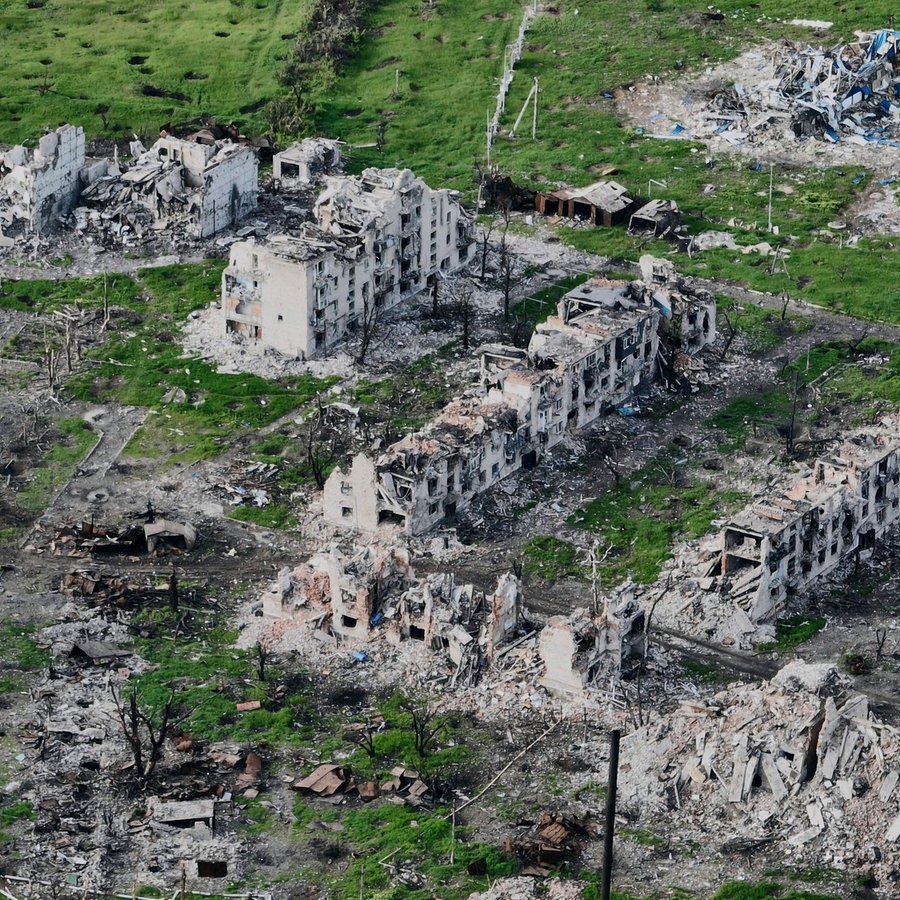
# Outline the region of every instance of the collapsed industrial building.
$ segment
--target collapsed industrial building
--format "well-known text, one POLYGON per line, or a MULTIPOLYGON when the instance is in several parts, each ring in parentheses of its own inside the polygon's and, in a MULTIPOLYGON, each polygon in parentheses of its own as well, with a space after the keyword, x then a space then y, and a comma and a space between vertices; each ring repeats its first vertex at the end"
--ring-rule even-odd
POLYGON ((147 150, 137 140, 131 143, 132 161, 126 165, 115 159, 86 159, 84 129, 67 124, 43 136, 34 152, 18 145, 0 155, 0 228, 8 231, 16 226, 40 235, 53 231, 73 216, 76 231, 96 231, 118 239, 175 226, 192 237, 203 238, 237 222, 256 207, 258 184, 258 159, 251 148, 225 139, 209 143, 164 135, 147 150))
POLYGON ((322 354, 345 341, 350 334, 372 327, 376 315, 435 285, 435 281, 459 269, 470 258, 473 242, 473 221, 453 190, 432 190, 409 170, 366 169, 360 177, 329 177, 314 207, 315 223, 304 223, 296 233, 274 235, 264 242, 249 241, 233 244, 222 284, 222 303, 225 332, 249 338, 255 345, 304 359, 322 354))
POLYGON ((431 424, 395 443, 377 461, 359 453, 348 471, 336 468, 324 485, 324 520, 339 527, 373 531, 382 523, 396 523, 415 536, 462 511, 477 496, 519 469, 532 469, 564 436, 567 429, 581 429, 623 404, 642 386, 658 376, 676 386, 684 354, 694 354, 715 339, 715 304, 712 295, 675 276, 672 264, 648 256, 642 258, 643 281, 629 283, 596 279, 573 289, 560 300, 557 315, 538 325, 527 349, 490 345, 481 349, 481 384, 447 406, 431 424))
POLYGON ((790 137, 817 137, 832 142, 844 141, 900 146, 897 122, 900 75, 897 50, 900 39, 900 31, 884 29, 873 33, 859 33, 856 41, 826 49, 791 43, 781 44, 773 53, 771 64, 758 67, 767 74, 753 84, 735 83, 713 97, 713 109, 706 116, 717 134, 733 145, 758 142, 767 131, 774 128, 790 137))

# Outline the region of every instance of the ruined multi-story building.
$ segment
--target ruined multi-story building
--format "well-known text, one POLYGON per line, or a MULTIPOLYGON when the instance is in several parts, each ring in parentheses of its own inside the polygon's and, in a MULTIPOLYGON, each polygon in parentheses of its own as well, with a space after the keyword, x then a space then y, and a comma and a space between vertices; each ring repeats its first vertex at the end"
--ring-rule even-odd
POLYGON ((19 222, 29 231, 43 233, 56 226, 60 218, 68 214, 76 204, 83 186, 82 175, 85 168, 85 136, 82 128, 66 124, 42 136, 33 152, 22 145, 0 152, 0 227, 7 228, 19 222))
POLYGON ((406 641, 419 642, 435 650, 446 650, 457 671, 457 677, 476 679, 481 669, 493 661, 496 654, 518 637, 522 619, 522 599, 517 578, 508 572, 500 577, 492 594, 480 591, 471 584, 459 583, 451 573, 433 573, 422 579, 415 577, 406 549, 396 547, 380 553, 371 547, 354 548, 348 553, 336 549, 318 554, 292 570, 285 569, 262 598, 262 616, 305 628, 328 644, 367 640, 381 635, 394 647, 406 641))
POLYGON ((625 582, 608 595, 600 612, 593 615, 584 609, 577 609, 569 616, 551 616, 539 634, 539 654, 545 665, 545 672, 539 683, 552 693, 559 695, 577 695, 590 686, 603 687, 619 679, 633 677, 643 664, 647 650, 646 617, 644 610, 635 602, 635 588, 631 582, 625 582))
POLYGON ((855 555, 871 551, 885 532, 900 520, 900 419, 885 419, 881 429, 864 431, 843 445, 836 456, 817 460, 811 474, 796 481, 781 493, 750 506, 732 518, 721 534, 721 573, 731 601, 746 613, 752 623, 774 622, 784 611, 789 596, 805 589, 855 555))
MULTIPOLYGON (((673 302, 662 288, 596 279, 572 290, 561 299, 557 314, 538 326, 526 351, 497 345, 481 348, 481 385, 449 405, 427 426, 393 444, 382 457, 374 461, 362 454, 355 457, 348 472, 336 468, 324 485, 324 519, 335 525, 370 531, 386 521, 400 524, 409 534, 421 534, 469 505, 475 497, 519 469, 532 469, 550 448, 561 441, 567 428, 582 428, 629 399, 641 384, 651 381, 657 373, 661 323, 670 323, 673 302)), ((715 338, 713 297, 704 294, 693 300, 698 318, 707 324, 706 342, 715 338)), ((693 347, 698 341, 693 331, 686 346, 679 331, 675 345, 693 347)), ((679 293, 680 301, 688 305, 688 293, 679 293)))
POLYGON ((294 235, 278 235, 265 242, 241 242, 232 246, 229 264, 223 275, 222 304, 226 332, 244 335, 262 346, 304 359, 319 355, 344 342, 353 331, 371 326, 374 316, 433 285, 436 279, 459 269, 468 260, 473 243, 473 219, 460 205, 458 193, 447 190, 432 190, 409 170, 366 169, 360 177, 330 177, 314 208, 315 225, 309 224, 294 235))
POLYGON ((249 147, 225 139, 208 144, 166 136, 156 141, 148 151, 136 140, 132 145, 133 161, 122 171, 116 170, 97 180, 82 192, 81 203, 100 208, 105 217, 125 221, 136 231, 178 225, 188 234, 200 238, 207 237, 237 222, 256 208, 258 188, 258 158, 249 147))

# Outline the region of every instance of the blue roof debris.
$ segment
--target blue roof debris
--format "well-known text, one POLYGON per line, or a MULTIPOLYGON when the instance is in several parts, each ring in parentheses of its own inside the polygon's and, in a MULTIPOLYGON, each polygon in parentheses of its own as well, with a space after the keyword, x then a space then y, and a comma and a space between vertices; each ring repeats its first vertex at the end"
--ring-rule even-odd
POLYGON ((872 34, 860 35, 857 41, 825 49, 793 44, 787 53, 782 49, 776 58, 773 77, 752 86, 738 82, 715 99, 718 113, 712 116, 715 132, 733 144, 740 145, 753 137, 754 132, 766 130, 774 124, 787 125, 797 137, 812 137, 834 142, 873 143, 900 147, 900 30, 883 29, 872 34))

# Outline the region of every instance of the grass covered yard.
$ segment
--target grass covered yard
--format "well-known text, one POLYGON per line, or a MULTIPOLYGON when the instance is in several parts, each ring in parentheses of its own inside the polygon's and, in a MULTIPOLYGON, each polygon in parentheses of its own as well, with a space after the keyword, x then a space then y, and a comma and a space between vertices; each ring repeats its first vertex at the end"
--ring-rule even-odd
POLYGON ((208 0, 196 4, 171 0, 119 0, 113 4, 101 0, 8 0, 0 5, 0 42, 4 48, 3 83, 0 93, 0 142, 34 141, 44 128, 68 121, 83 126, 88 135, 126 136, 133 132, 155 135, 165 122, 188 120, 203 113, 238 122, 248 132, 266 130, 261 108, 276 90, 276 73, 308 15, 313 0, 208 0))

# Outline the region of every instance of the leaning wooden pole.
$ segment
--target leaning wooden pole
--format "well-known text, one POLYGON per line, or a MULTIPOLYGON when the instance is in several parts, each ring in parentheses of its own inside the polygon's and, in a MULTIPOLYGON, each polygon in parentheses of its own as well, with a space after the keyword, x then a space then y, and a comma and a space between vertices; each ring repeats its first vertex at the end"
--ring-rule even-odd
POLYGON ((613 840, 615 825, 615 819, 620 732, 618 728, 611 731, 605 826, 604 851, 600 900, 610 900, 613 857, 613 840))

